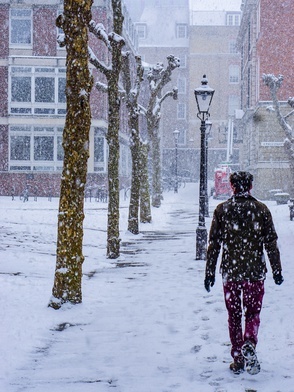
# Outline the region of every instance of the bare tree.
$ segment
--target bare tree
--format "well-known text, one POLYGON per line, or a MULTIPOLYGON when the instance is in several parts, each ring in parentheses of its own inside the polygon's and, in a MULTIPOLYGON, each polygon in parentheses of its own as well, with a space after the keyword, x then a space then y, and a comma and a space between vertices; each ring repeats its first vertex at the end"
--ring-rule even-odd
MULTIPOLYGON (((280 104, 277 95, 277 93, 282 84, 284 77, 281 75, 276 76, 272 74, 263 74, 262 78, 265 85, 269 88, 272 98, 274 107, 278 121, 281 127, 285 133, 285 138, 284 145, 285 151, 289 159, 290 169, 292 180, 290 186, 290 191, 293 198, 294 194, 294 144, 293 129, 290 125, 288 121, 289 117, 294 114, 294 110, 291 110, 288 114, 283 116, 280 108, 280 104)), ((288 100, 288 103, 291 108, 294 108, 294 97, 290 97, 288 100)))
POLYGON ((142 109, 146 116, 148 133, 151 144, 152 172, 152 206, 156 207, 160 207, 162 198, 161 179, 160 147, 159 125, 160 121, 162 104, 168 96, 172 96, 175 101, 178 97, 178 92, 177 88, 173 88, 173 90, 165 92, 162 96, 162 90, 171 80, 172 73, 176 68, 180 66, 180 60, 176 57, 172 55, 167 57, 168 63, 167 67, 165 69, 162 63, 157 63, 157 65, 151 68, 147 76, 150 92, 150 98, 148 104, 147 109, 142 109))
POLYGON ((136 57, 137 71, 133 87, 132 84, 130 66, 130 53, 126 52, 123 56, 123 66, 122 66, 126 103, 128 111, 128 118, 130 134, 130 145, 132 160, 132 173, 131 188, 128 223, 128 231, 134 234, 139 234, 139 213, 140 191, 140 186, 142 174, 142 163, 141 159, 142 155, 142 142, 140 138, 139 125, 139 119, 140 109, 138 103, 138 98, 144 71, 140 55, 136 57))
POLYGON ((109 146, 108 169, 108 189, 109 193, 108 212, 107 239, 107 257, 111 259, 119 258, 120 252, 119 223, 119 139, 120 117, 120 101, 119 80, 122 64, 122 49, 126 42, 122 37, 123 17, 121 4, 121 0, 112 0, 113 20, 113 32, 107 34, 104 27, 101 23, 96 24, 92 19, 89 25, 89 30, 106 45, 111 56, 111 64, 107 65, 96 57, 93 51, 89 47, 89 56, 90 62, 107 78, 107 85, 97 82, 96 87, 102 91, 107 91, 109 112, 108 119, 108 128, 106 138, 109 146))
POLYGON ((51 299, 49 305, 55 309, 60 308, 65 301, 75 304, 82 302, 82 291, 81 287, 82 277, 82 266, 84 259, 82 251, 84 210, 84 194, 87 172, 87 162, 89 154, 89 134, 91 122, 91 115, 89 97, 93 82, 88 67, 88 35, 87 26, 91 19, 92 0, 85 0, 81 2, 73 0, 64 0, 64 13, 58 17, 56 23, 58 27, 64 30, 64 41, 60 41, 61 45, 66 46, 67 52, 66 68, 67 66, 66 83, 67 114, 63 136, 64 162, 61 185, 58 220, 57 254, 55 276, 51 299))

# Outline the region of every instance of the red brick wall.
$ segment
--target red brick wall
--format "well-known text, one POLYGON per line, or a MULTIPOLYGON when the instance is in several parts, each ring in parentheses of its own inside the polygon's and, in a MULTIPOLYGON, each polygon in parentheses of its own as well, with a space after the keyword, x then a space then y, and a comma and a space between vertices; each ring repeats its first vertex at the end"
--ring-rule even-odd
POLYGON ((0 117, 6 117, 8 114, 8 67, 1 67, 0 65, 0 117))
POLYGON ((57 15, 57 9, 53 7, 34 7, 33 18, 33 55, 38 56, 56 56, 57 50, 57 28, 55 22, 57 15))
POLYGON ((8 169, 8 126, 6 125, 0 125, 0 171, 7 171, 8 169))
POLYGON ((4 58, 8 56, 9 52, 9 8, 8 4, 0 4, 0 23, 1 29, 0 50, 0 58, 4 58))
MULTIPOLYGON (((258 55, 260 59, 260 76, 264 73, 269 73, 277 75, 281 73, 284 77, 283 87, 279 90, 279 100, 285 100, 294 95, 294 49, 293 28, 294 0, 275 1, 271 0, 261 0, 261 32, 257 46, 258 55)), ((271 100, 270 94, 268 89, 260 80, 260 100, 271 100)))
MULTIPOLYGON (((20 196, 26 187, 29 192, 29 197, 37 196, 40 197, 58 197, 60 193, 61 174, 57 173, 17 173, 1 172, 0 170, 0 196, 10 196, 13 192, 15 196, 20 196)), ((88 174, 87 180, 87 184, 95 184, 99 186, 107 185, 107 178, 105 174, 88 174)))

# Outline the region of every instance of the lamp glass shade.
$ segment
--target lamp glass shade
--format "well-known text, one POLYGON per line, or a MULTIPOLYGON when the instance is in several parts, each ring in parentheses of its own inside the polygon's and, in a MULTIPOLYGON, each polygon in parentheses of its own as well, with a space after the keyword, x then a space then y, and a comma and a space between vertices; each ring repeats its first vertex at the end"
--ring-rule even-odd
POLYGON ((198 113, 208 113, 209 111, 210 106, 215 90, 211 88, 208 84, 208 82, 205 75, 204 75, 202 80, 201 82, 201 86, 194 90, 195 97, 198 109, 198 113))

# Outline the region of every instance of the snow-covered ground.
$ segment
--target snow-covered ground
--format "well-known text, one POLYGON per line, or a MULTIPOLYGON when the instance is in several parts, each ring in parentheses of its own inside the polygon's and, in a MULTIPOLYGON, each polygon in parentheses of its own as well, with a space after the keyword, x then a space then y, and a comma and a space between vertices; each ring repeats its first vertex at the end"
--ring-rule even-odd
MULTIPOLYGON (((103 392, 113 390, 120 392, 236 392, 247 391, 270 392, 293 392, 294 346, 293 312, 294 244, 294 223, 289 220, 289 206, 268 202, 279 236, 285 282, 280 286, 275 285, 269 272, 267 281, 259 335, 258 354, 263 369, 256 377, 244 373, 238 376, 231 374, 228 367, 231 360, 227 324, 227 316, 224 304, 220 276, 209 294, 203 288, 204 262, 195 260, 195 230, 197 225, 198 199, 198 185, 188 184, 177 193, 166 193, 161 209, 153 209, 153 224, 140 226, 142 233, 137 236, 127 233, 128 200, 121 199, 121 224, 122 254, 118 260, 108 260, 105 256, 107 205, 88 200, 85 204, 86 217, 85 222, 83 282, 83 303, 56 311, 47 307, 54 279, 58 200, 32 199, 25 203, 18 199, 0 197, 0 301, 1 321, 0 392, 103 392)), ((210 216, 217 201, 210 199, 210 216)), ((211 216, 207 221, 207 229, 210 227, 211 216)))

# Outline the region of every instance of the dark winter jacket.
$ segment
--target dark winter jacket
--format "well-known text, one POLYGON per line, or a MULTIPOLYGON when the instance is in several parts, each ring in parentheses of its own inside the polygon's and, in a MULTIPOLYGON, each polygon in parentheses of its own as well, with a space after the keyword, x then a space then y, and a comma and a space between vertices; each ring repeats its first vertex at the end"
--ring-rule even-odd
POLYGON ((272 268, 273 274, 281 273, 281 269, 280 254, 277 245, 277 235, 274 226, 271 214, 267 206, 257 200, 248 193, 245 194, 235 195, 226 201, 217 206, 214 213, 210 231, 207 255, 206 272, 206 276, 214 276, 219 253, 222 245, 222 250, 221 271, 224 281, 236 281, 249 280, 251 281, 264 280, 267 271, 265 259, 263 251, 265 247, 272 268))

